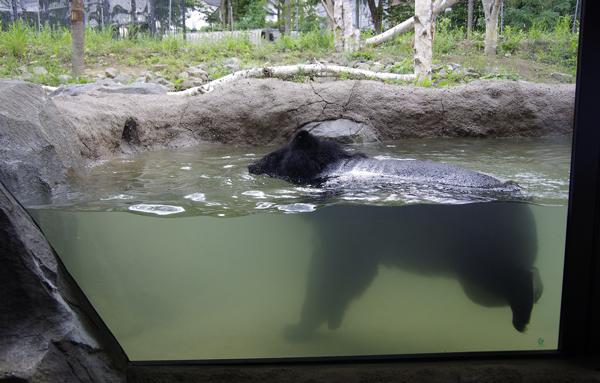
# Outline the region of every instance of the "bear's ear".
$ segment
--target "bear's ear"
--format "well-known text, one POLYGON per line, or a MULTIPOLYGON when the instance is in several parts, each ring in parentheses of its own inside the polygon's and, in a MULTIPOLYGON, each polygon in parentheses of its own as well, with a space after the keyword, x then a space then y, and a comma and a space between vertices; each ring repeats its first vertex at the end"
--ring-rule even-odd
POLYGON ((296 133, 290 144, 293 149, 304 150, 309 149, 310 147, 318 145, 318 139, 305 130, 301 130, 296 133))

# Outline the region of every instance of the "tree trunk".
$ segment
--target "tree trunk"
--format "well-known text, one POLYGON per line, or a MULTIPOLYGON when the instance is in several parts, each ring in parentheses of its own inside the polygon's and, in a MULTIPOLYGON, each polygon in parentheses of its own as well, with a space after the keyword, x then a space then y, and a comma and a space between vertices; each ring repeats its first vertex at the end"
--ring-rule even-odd
POLYGON ((381 34, 382 30, 381 21, 381 14, 379 10, 382 6, 381 0, 379 0, 379 5, 376 5, 375 0, 367 0, 368 5, 369 7, 374 28, 377 34, 381 34))
POLYGON ((284 34, 288 36, 290 35, 291 27, 291 7, 290 0, 284 0, 284 8, 283 12, 284 22, 284 34))
POLYGON ((70 0, 72 34, 72 72, 74 76, 80 76, 84 74, 84 23, 83 4, 83 0, 70 0))
MULTIPOLYGON (((328 14, 329 15, 333 15, 334 11, 334 0, 326 0, 326 11, 328 14)), ((327 25, 328 29, 332 31, 333 31, 334 27, 334 21, 332 18, 328 18, 327 25)), ((338 0, 340 1, 342 0, 338 0)))
POLYGON ((342 0, 336 0, 334 4, 333 13, 333 25, 332 25, 334 37, 334 44, 337 52, 339 53, 343 51, 343 43, 342 39, 343 35, 343 17, 342 4, 342 0))
MULTIPOLYGON (((401 34, 403 34, 413 29, 414 27, 414 17, 412 17, 381 34, 365 40, 363 44, 365 45, 376 46, 392 39, 401 34)), ((458 2, 460 0, 444 0, 440 2, 436 1, 433 12, 434 14, 438 14, 442 12, 447 8, 458 2)))
POLYGON ((468 11, 467 30, 467 36, 470 38, 472 36, 473 28, 473 22, 474 4, 474 0, 468 0, 468 11))
POLYGON ((485 47, 485 53, 489 55, 495 55, 497 46, 498 36, 498 18, 500 9, 502 4, 502 0, 482 0, 483 5, 484 9, 486 28, 485 47))
POLYGON ((415 6, 414 27, 415 31, 414 48, 414 57, 415 75, 419 76, 419 82, 422 83, 426 79, 430 81, 432 73, 431 67, 433 55, 432 45, 434 29, 433 16, 433 4, 432 0, 415 0, 415 6))
POLYGON ((349 53, 354 52, 358 50, 360 43, 360 29, 355 29, 352 20, 353 16, 351 7, 349 1, 344 1, 342 6, 343 16, 343 30, 344 52, 349 53))
POLYGON ((233 33, 234 29, 234 25, 233 10, 232 0, 229 0, 229 15, 230 29, 233 33))
POLYGON ((334 26, 334 41, 337 53, 343 53, 341 52, 349 53, 358 50, 360 37, 360 32, 358 29, 354 29, 352 21, 352 12, 351 7, 348 1, 338 0, 334 4, 333 22, 334 26))
POLYGON ((226 31, 227 29, 227 5, 226 0, 221 0, 220 3, 220 18, 222 25, 222 31, 226 31))

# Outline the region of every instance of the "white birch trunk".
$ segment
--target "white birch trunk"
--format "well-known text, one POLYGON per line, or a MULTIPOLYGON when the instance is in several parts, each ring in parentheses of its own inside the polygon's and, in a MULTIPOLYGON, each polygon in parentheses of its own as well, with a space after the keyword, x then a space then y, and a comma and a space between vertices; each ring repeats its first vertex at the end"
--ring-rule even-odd
POLYGON ((334 12, 333 16, 334 24, 334 38, 336 50, 339 53, 345 52, 347 53, 356 51, 359 47, 360 31, 353 28, 352 17, 352 11, 348 1, 337 0, 334 4, 334 12))
POLYGON ((434 29, 433 18, 433 5, 432 0, 416 0, 415 5, 414 28, 415 28, 414 51, 414 58, 415 74, 421 83, 426 79, 431 80, 432 71, 431 67, 433 56, 432 46, 434 29))
POLYGON ((485 47, 485 53, 489 55, 495 55, 497 46, 498 36, 498 18, 500 9, 502 4, 502 0, 482 0, 483 5, 484 9, 486 28, 485 47))
MULTIPOLYGON (((326 11, 331 18, 329 19, 327 24, 329 29, 333 31, 335 27, 335 24, 332 17, 331 17, 333 14, 333 6, 334 8, 333 0, 326 0, 326 11)), ((340 1, 342 0, 338 0, 340 1)))
POLYGON ((343 30, 344 52, 349 53, 354 52, 358 50, 360 41, 360 30, 354 28, 353 25, 352 18, 353 16, 351 7, 348 1, 344 1, 342 6, 344 27, 343 30))
MULTIPOLYGON (((394 38, 399 35, 406 33, 414 28, 414 17, 411 17, 403 22, 381 34, 365 40, 362 45, 376 46, 381 44, 394 38)), ((442 12, 447 8, 458 2, 460 0, 443 0, 438 4, 437 0, 433 12, 434 14, 438 14, 442 12)))
POLYGON ((169 92, 170 95, 187 96, 192 96, 212 91, 221 87, 226 84, 248 78, 261 78, 265 77, 288 78, 295 75, 310 75, 318 77, 339 77, 343 76, 350 79, 369 79, 373 78, 381 80, 389 80, 412 81, 417 77, 412 74, 400 74, 371 71, 334 65, 316 64, 311 65, 300 65, 269 67, 246 70, 239 71, 208 83, 201 86, 178 92, 169 92))
POLYGON ((344 47, 343 38, 343 13, 342 6, 343 0, 336 0, 333 5, 333 17, 334 21, 333 26, 334 38, 334 42, 336 50, 339 53, 343 52, 343 45, 344 47))

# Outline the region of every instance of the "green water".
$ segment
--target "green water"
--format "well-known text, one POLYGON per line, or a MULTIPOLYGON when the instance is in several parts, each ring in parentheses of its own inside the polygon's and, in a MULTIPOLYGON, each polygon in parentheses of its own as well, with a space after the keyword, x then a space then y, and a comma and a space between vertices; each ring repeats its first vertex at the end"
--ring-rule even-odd
MULTIPOLYGON (((568 186, 569 139, 538 140, 433 140, 389 143, 356 148, 371 155, 441 160, 518 182, 530 199, 537 228, 539 249, 536 264, 544 284, 544 293, 533 309, 531 322, 525 334, 513 329, 509 307, 488 308, 469 301, 457 280, 441 277, 429 277, 383 266, 365 294, 351 303, 340 328, 332 332, 324 324, 309 341, 292 342, 283 337, 284 327, 298 322, 304 298, 310 259, 320 237, 309 217, 327 217, 330 204, 411 205, 428 202, 454 203, 445 196, 433 194, 422 199, 410 189, 378 188, 354 190, 331 196, 314 189, 294 187, 281 181, 246 174, 245 165, 273 148, 234 148, 213 145, 193 150, 149 152, 134 158, 113 160, 92 169, 93 179, 87 189, 74 191, 71 206, 36 207, 31 211, 70 271, 132 360, 168 360, 262 358, 520 350, 548 350, 557 349, 568 186)), ((423 233, 423 240, 436 240, 423 233)))

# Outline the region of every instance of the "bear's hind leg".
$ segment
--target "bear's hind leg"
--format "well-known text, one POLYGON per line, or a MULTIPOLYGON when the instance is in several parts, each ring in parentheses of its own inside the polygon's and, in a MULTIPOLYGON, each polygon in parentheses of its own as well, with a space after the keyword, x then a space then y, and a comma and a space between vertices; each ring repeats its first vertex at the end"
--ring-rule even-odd
POLYGON ((515 329, 523 333, 529 323, 534 304, 541 295, 541 281, 538 270, 534 268, 530 270, 524 269, 516 270, 512 273, 511 277, 507 279, 507 289, 506 294, 508 302, 513 314, 513 318, 512 322, 515 329))
POLYGON ((530 269, 510 267, 492 267, 483 272, 480 268, 478 274, 463 275, 461 284, 467 296, 475 303, 488 307, 494 307, 505 306, 508 302, 513 314, 512 323, 516 330, 523 332, 529 323, 534 304, 541 296, 543 287, 538 270, 534 266, 530 269))

